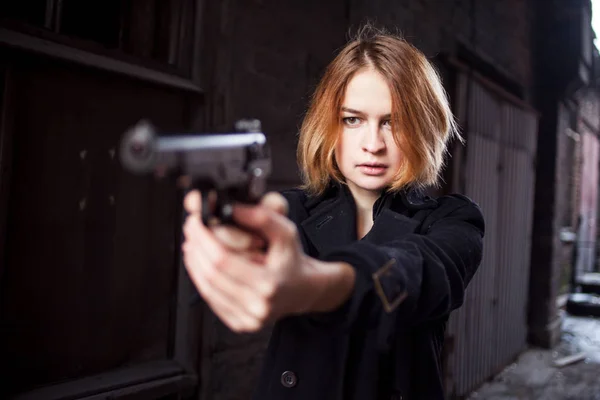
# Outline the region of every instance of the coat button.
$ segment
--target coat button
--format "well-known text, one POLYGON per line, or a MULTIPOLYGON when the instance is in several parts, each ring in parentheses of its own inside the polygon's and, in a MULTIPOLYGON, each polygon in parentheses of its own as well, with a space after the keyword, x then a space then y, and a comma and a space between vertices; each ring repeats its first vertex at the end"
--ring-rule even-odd
POLYGON ((281 376, 281 382, 284 387, 291 388, 295 386, 296 386, 298 380, 297 377, 294 372, 290 371, 285 371, 281 376))

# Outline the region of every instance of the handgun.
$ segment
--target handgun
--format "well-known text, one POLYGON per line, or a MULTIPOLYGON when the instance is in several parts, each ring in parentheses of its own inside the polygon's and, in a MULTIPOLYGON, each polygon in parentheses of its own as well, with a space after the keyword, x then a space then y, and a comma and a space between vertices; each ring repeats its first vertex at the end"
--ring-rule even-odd
POLYGON ((175 133, 161 132, 147 120, 142 120, 125 132, 121 142, 119 151, 121 163, 125 169, 134 174, 145 174, 152 173, 158 178, 171 177, 187 188, 200 190, 202 201, 202 221, 206 224, 216 221, 223 224, 233 224, 232 213, 234 203, 257 204, 265 192, 268 178, 271 172, 271 161, 266 138, 262 130, 260 121, 255 119, 244 119, 236 122, 234 133, 175 133))

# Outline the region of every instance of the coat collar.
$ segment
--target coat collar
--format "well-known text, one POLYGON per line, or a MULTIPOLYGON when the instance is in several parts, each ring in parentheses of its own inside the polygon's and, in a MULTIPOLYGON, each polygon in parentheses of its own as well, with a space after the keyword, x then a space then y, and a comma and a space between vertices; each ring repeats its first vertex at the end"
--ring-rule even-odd
MULTIPOLYGON (((320 254, 326 253, 336 248, 357 240, 356 229, 356 205, 350 191, 346 185, 340 184, 332 184, 324 194, 320 196, 309 198, 305 205, 310 216, 301 223, 302 229, 320 254)), ((406 232, 415 230, 417 226, 406 214, 412 215, 417 210, 436 207, 437 201, 425 196, 422 191, 414 189, 407 189, 394 193, 384 193, 375 203, 373 209, 374 226, 368 234, 362 240, 380 242, 390 235, 399 235, 406 232)))

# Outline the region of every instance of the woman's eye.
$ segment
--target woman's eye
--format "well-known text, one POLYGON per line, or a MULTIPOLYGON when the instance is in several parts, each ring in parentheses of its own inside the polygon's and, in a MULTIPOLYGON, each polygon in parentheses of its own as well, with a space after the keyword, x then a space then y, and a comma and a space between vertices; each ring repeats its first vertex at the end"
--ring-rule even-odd
POLYGON ((387 120, 383 121, 382 125, 386 127, 391 127, 391 120, 387 120))
POLYGON ((361 120, 357 117, 344 117, 343 120, 344 124, 351 126, 357 125, 360 121, 361 120))

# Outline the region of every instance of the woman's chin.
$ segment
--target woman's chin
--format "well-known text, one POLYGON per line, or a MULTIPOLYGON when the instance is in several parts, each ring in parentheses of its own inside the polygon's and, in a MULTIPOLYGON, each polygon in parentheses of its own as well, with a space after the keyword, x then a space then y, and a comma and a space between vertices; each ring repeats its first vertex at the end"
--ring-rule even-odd
POLYGON ((391 179, 385 179, 382 177, 362 177, 362 179, 356 179, 354 182, 355 186, 363 190, 374 192, 379 192, 385 189, 391 183, 391 179))

